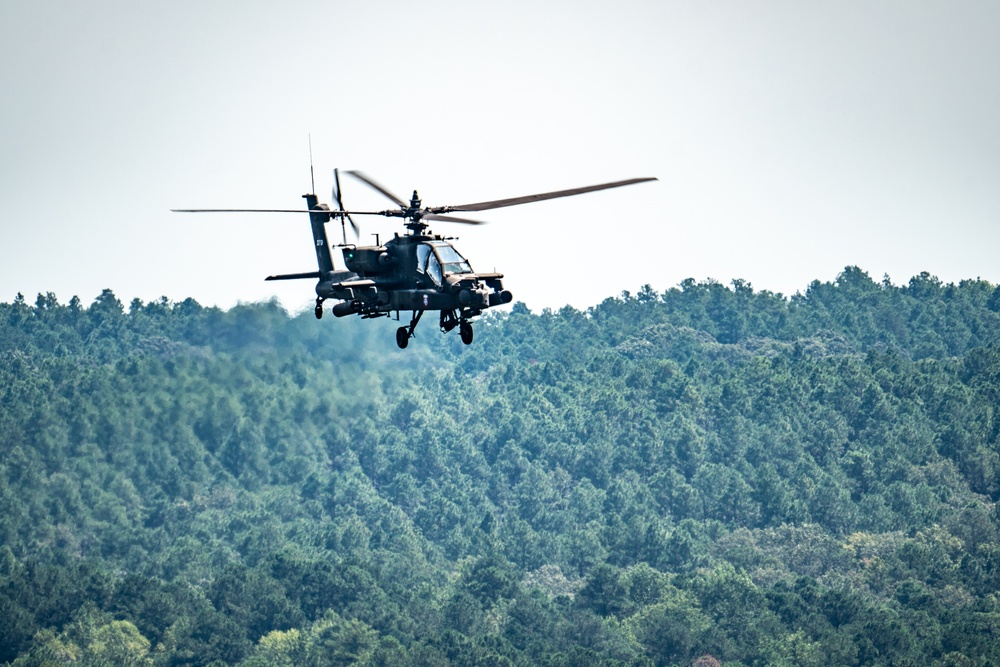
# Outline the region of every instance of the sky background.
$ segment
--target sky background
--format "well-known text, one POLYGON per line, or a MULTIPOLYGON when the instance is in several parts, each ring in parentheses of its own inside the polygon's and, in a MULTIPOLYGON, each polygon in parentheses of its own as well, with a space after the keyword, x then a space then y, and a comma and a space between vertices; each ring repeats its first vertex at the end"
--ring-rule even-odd
MULTIPOLYGON (((648 283, 660 292, 686 279, 747 280, 756 288, 791 295, 852 265, 898 284, 925 270, 948 282, 979 277, 1000 284, 1000 3, 965 1, 654 1, 356 2, 324 1, 0 1, 0 302, 52 291, 63 303, 76 294, 87 304, 108 287, 123 301, 188 298, 223 307, 277 296, 293 313, 313 305, 313 281, 263 283, 265 275, 315 270, 307 216, 172 214, 170 208, 297 208, 309 189, 309 138, 320 199, 328 202, 334 167, 363 170, 402 197, 417 188, 426 205, 461 204, 652 175, 658 182, 477 214, 491 224, 475 228, 435 223, 479 271, 502 271, 507 289, 533 309, 588 306, 648 283)), ((358 184, 341 179, 348 209, 384 209, 389 202, 358 184)), ((362 244, 401 229, 393 219, 363 219, 362 244)))

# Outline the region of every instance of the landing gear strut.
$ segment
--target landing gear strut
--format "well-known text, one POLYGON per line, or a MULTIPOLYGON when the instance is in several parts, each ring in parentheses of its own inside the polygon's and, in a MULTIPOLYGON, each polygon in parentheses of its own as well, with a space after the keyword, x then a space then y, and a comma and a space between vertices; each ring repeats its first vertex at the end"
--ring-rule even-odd
POLYGON ((400 349, 404 349, 407 347, 409 338, 414 335, 414 331, 424 311, 420 310, 421 311, 414 311, 409 326, 402 326, 397 329, 396 334, 396 339, 397 345, 400 349))
POLYGON ((321 319, 323 315, 323 299, 318 297, 316 300, 315 315, 316 319, 321 319))

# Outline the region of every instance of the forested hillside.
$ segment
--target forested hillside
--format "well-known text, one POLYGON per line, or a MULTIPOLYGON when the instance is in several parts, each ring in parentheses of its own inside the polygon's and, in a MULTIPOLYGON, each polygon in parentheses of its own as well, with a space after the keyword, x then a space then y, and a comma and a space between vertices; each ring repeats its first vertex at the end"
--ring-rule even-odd
POLYGON ((423 327, 406 351, 396 349, 390 323, 291 317, 273 302, 216 310, 189 300, 122 303, 108 290, 89 305, 48 294, 0 305, 0 665, 548 665, 1000 665, 1000 288, 978 279, 947 285, 924 273, 899 287, 850 266, 833 283, 816 282, 790 299, 747 285, 688 281, 661 294, 647 287, 588 309, 533 312, 521 305, 480 321, 473 346, 423 327))

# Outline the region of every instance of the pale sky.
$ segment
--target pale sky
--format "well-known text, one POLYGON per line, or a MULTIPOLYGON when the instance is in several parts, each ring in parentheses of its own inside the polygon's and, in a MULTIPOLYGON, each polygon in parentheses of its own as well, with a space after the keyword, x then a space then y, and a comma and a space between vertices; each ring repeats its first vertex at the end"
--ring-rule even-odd
MULTIPOLYGON (((418 189, 426 205, 461 204, 653 175, 659 182, 477 214, 491 224, 476 228, 435 223, 479 271, 502 271, 508 288, 531 308, 585 307, 647 283, 662 291, 686 279, 747 280, 756 288, 791 294, 854 265, 899 284, 925 270, 948 282, 978 277, 1000 284, 1000 3, 957 1, 654 1, 356 2, 0 1, 0 301, 52 291, 65 303, 75 293, 88 305, 106 287, 122 300, 193 297, 205 305, 229 306, 278 296, 293 313, 313 304, 313 281, 264 283, 265 275, 316 270, 307 217, 175 214, 169 208, 296 208, 309 188, 309 134, 312 138, 317 192, 328 202, 333 168, 363 170, 403 197, 418 189)), ((386 209, 390 203, 357 183, 344 181, 344 200, 350 209, 386 209)), ((361 242, 402 229, 392 219, 366 218, 361 242)))

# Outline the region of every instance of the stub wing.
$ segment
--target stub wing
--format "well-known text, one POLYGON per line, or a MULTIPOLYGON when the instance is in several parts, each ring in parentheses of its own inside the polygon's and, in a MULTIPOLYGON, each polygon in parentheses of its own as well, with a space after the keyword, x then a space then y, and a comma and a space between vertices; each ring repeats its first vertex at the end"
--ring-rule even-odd
MULTIPOLYGON (((357 274, 349 272, 343 272, 348 279, 339 281, 333 280, 328 285, 333 288, 359 288, 376 287, 375 281, 368 279, 349 279, 352 278, 357 278, 357 274)), ((323 276, 318 272, 303 272, 305 273, 285 274, 272 275, 265 278, 265 281, 292 280, 301 279, 319 279, 323 276)), ((334 278, 328 274, 328 279, 334 278)))
POLYGON ((375 287, 376 285, 375 281, 368 279, 363 279, 359 280, 348 280, 340 282, 335 282, 331 284, 331 287, 336 288, 355 288, 353 289, 362 288, 375 287))

